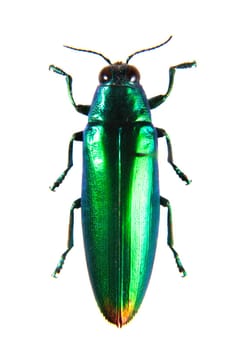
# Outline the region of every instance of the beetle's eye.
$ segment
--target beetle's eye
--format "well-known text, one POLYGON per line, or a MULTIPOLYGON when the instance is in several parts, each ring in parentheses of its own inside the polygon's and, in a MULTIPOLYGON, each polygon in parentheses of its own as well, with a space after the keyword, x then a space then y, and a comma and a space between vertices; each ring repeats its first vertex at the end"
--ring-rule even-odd
POLYGON ((136 82, 137 80, 137 79, 136 75, 132 75, 130 78, 130 82, 136 82))
POLYGON ((127 76, 128 80, 133 83, 138 82, 139 82, 140 78, 140 75, 138 71, 135 67, 131 66, 128 67, 127 76))
POLYGON ((110 81, 112 77, 112 73, 110 67, 107 67, 103 68, 99 75, 99 79, 100 83, 102 83, 110 81))
POLYGON ((104 81, 108 81, 109 80, 109 76, 106 74, 104 75, 102 75, 102 80, 104 81))

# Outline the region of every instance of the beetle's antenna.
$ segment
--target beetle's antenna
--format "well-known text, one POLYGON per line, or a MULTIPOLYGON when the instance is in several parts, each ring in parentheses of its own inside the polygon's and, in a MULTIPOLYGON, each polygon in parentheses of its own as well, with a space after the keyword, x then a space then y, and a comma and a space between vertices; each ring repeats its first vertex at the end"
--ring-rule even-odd
POLYGON ((111 65, 112 64, 110 60, 102 54, 98 52, 90 50, 83 49, 77 48, 76 48, 69 46, 64 45, 64 47, 74 50, 84 52, 95 54, 100 56, 111 65))
POLYGON ((132 57, 140 53, 156 49, 166 44, 171 40, 172 36, 170 36, 166 41, 156 46, 150 48, 144 49, 137 51, 130 55, 128 57, 126 61, 126 64, 128 64, 129 60, 131 60, 132 57))

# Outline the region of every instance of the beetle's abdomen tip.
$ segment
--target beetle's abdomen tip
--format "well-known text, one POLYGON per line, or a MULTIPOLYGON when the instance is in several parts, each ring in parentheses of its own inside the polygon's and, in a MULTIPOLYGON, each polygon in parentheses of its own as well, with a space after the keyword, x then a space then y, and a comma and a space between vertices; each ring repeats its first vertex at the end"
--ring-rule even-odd
POLYGON ((119 328, 121 328, 130 322, 134 316, 134 314, 132 315, 128 315, 128 317, 126 316, 122 317, 121 315, 115 315, 115 317, 109 317, 109 314, 108 316, 104 315, 107 320, 108 321, 112 324, 118 327, 119 328))
POLYGON ((115 325, 119 328, 121 328, 125 325, 129 323, 134 316, 137 311, 134 306, 133 306, 129 304, 128 306, 121 309, 122 308, 113 308, 109 307, 103 311, 104 317, 111 323, 115 325))

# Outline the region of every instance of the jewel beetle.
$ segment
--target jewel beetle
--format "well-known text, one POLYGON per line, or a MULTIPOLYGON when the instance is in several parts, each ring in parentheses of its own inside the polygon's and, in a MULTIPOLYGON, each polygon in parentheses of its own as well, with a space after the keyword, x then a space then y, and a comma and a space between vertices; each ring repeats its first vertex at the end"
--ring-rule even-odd
POLYGON ((77 105, 74 100, 72 90, 72 77, 61 69, 53 65, 48 68, 52 71, 65 77, 70 100, 77 111, 88 116, 88 122, 85 130, 74 134, 71 139, 68 152, 68 163, 67 167, 50 188, 53 192, 60 185, 73 165, 73 143, 80 140, 83 144, 83 159, 82 192, 81 197, 73 202, 70 212, 67 249, 62 255, 53 275, 55 278, 61 270, 67 255, 73 246, 74 209, 81 208, 82 226, 86 259, 90 279, 95 298, 100 309, 106 319, 120 328, 130 321, 138 310, 144 297, 151 275, 155 254, 158 234, 160 214, 160 206, 167 207, 167 243, 172 251, 178 268, 182 275, 187 275, 178 254, 173 245, 172 216, 170 201, 160 195, 159 187, 158 156, 157 140, 161 137, 165 137, 168 150, 168 162, 177 174, 187 185, 191 182, 188 178, 173 162, 172 148, 169 136, 164 129, 153 127, 150 110, 157 107, 166 100, 172 89, 176 70, 190 68, 196 65, 195 61, 187 62, 170 67, 168 88, 166 93, 148 99, 140 83, 140 75, 138 69, 128 63, 136 54, 156 49, 166 44, 171 38, 159 45, 135 52, 127 58, 126 63, 119 62, 113 63, 101 53, 94 51, 65 46, 73 50, 87 52, 101 56, 109 64, 99 73, 99 85, 96 90, 91 105, 77 105))

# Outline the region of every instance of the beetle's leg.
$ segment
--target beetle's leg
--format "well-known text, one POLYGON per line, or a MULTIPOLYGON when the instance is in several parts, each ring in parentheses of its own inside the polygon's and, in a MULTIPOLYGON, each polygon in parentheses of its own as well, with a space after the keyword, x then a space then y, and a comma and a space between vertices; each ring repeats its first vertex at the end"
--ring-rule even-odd
POLYGON ((67 167, 50 188, 53 192, 61 184, 69 171, 73 165, 73 145, 74 141, 82 141, 83 139, 83 132, 78 132, 74 134, 73 133, 71 140, 69 144, 68 155, 68 162, 67 167))
POLYGON ((176 263, 179 270, 183 275, 184 278, 187 274, 182 264, 178 254, 174 248, 173 247, 174 241, 173 236, 172 217, 172 212, 170 202, 165 198, 161 196, 160 197, 160 204, 168 209, 167 222, 168 228, 168 232, 167 243, 170 248, 172 251, 175 258, 176 263))
POLYGON ((164 129, 158 128, 156 128, 158 137, 165 137, 166 139, 167 146, 168 152, 168 156, 167 160, 170 165, 172 166, 176 173, 182 180, 183 181, 185 181, 187 185, 191 183, 192 181, 188 179, 188 177, 174 164, 173 159, 172 147, 169 135, 167 133, 164 129))
POLYGON ((160 95, 153 97, 148 100, 150 108, 151 109, 155 108, 165 101, 169 95, 173 87, 174 82, 174 78, 176 70, 177 69, 181 69, 190 68, 197 65, 195 61, 193 62, 188 62, 176 65, 169 68, 169 83, 167 91, 164 95, 160 95))
POLYGON ((74 100, 72 88, 72 77, 61 69, 60 68, 50 64, 49 69, 58 74, 65 76, 67 85, 68 93, 68 95, 70 99, 72 104, 78 112, 82 113, 83 114, 88 115, 88 114, 90 107, 89 105, 76 105, 75 101, 74 100))
POLYGON ((55 270, 52 275, 53 277, 57 277, 57 274, 59 274, 63 266, 65 260, 68 253, 72 248, 74 244, 73 234, 74 218, 74 210, 80 208, 81 206, 81 198, 78 199, 74 201, 70 210, 69 226, 68 231, 68 235, 67 250, 62 254, 58 264, 55 270))

